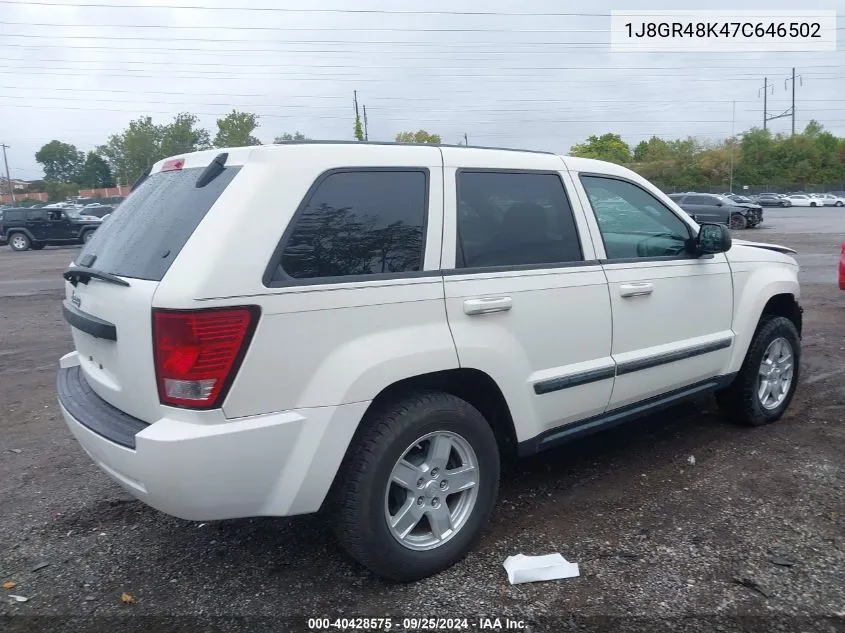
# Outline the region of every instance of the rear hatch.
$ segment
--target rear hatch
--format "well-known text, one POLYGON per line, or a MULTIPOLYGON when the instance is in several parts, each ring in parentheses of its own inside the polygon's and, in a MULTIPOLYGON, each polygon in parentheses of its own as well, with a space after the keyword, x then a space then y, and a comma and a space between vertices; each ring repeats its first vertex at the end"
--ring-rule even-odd
POLYGON ((240 170, 240 166, 223 158, 224 166, 210 166, 217 152, 203 152, 180 159, 160 162, 116 209, 85 246, 65 273, 67 284, 63 311, 72 328, 73 338, 84 376, 94 392, 113 406, 149 424, 161 417, 153 354, 152 313, 153 298, 161 280, 203 219, 240 170))

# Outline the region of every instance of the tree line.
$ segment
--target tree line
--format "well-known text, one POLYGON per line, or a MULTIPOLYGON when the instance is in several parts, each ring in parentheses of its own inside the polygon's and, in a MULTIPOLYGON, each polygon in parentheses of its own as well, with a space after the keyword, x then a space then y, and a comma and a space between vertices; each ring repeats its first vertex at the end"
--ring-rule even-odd
POLYGON ((693 138, 667 140, 654 136, 631 147, 616 133, 589 136, 585 142, 570 147, 570 155, 610 161, 630 168, 660 187, 687 190, 727 190, 733 181, 734 190, 743 186, 792 187, 806 188, 810 185, 828 185, 842 188, 845 181, 845 138, 840 138, 827 131, 816 121, 810 121, 803 131, 794 135, 774 134, 768 129, 753 128, 737 136, 710 143, 693 138))
MULTIPOLYGON (((29 186, 28 191, 47 191, 51 200, 60 200, 77 194, 79 189, 113 188, 116 184, 130 185, 152 164, 167 157, 206 149, 258 145, 262 142, 253 134, 259 126, 259 116, 253 113, 234 111, 216 120, 217 131, 213 138, 208 130, 200 127, 198 116, 186 112, 177 114, 170 123, 158 124, 150 116, 143 116, 131 121, 123 131, 109 136, 105 143, 86 153, 70 143, 53 140, 41 147, 35 155, 45 174, 43 181, 36 181, 29 186)), ((396 135, 395 142, 440 143, 440 136, 421 130, 415 132, 402 132, 396 135)), ((310 140, 299 130, 293 133, 286 132, 274 138, 274 143, 310 140)), ((360 141, 360 121, 356 120, 353 136, 360 141)))

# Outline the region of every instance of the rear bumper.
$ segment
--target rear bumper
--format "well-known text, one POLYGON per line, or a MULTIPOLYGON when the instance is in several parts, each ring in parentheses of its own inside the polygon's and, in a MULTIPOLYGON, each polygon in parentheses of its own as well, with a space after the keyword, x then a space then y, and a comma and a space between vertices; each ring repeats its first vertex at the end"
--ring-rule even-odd
POLYGON ((295 410, 210 423, 191 419, 194 412, 176 409, 150 425, 134 419, 107 404, 88 387, 81 370, 74 365, 74 353, 63 358, 58 380, 60 409, 69 429, 95 463, 108 475, 141 501, 167 514, 190 520, 210 520, 256 516, 283 516, 317 511, 325 498, 351 438, 368 404, 364 402, 340 406, 295 410))

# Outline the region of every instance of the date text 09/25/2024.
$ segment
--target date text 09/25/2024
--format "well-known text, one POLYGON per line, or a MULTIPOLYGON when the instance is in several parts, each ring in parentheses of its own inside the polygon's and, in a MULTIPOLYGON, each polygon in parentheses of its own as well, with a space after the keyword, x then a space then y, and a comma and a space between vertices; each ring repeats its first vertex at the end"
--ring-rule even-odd
POLYGON ((388 617, 380 618, 376 617, 350 618, 308 618, 307 625, 309 631, 448 631, 488 630, 493 631, 512 630, 517 631, 526 629, 526 624, 524 620, 513 618, 480 616, 471 618, 463 617, 388 617))

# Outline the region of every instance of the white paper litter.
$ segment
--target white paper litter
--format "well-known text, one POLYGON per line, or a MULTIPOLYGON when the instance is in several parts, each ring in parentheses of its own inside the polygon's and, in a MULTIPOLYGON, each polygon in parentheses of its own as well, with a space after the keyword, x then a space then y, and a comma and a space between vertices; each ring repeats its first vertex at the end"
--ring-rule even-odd
POLYGON ((510 584, 517 584, 529 582, 545 581, 577 577, 580 575, 578 564, 569 562, 559 553, 540 556, 528 556, 521 554, 508 557, 503 564, 507 572, 510 584))
POLYGON ((9 594, 8 597, 13 600, 17 602, 26 602, 30 599, 28 598, 23 596, 11 594, 9 594))

